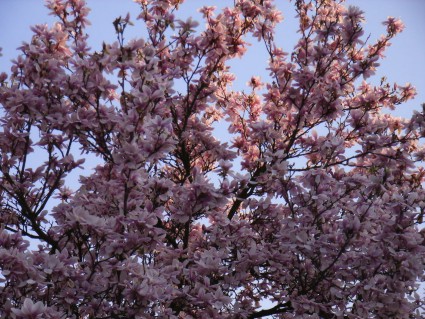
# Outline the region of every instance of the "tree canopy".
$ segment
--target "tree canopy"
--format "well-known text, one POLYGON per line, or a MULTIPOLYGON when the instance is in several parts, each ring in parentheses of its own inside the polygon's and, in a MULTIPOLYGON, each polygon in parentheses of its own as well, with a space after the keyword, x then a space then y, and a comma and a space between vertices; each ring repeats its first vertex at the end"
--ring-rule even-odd
POLYGON ((200 9, 205 27, 192 19, 178 19, 181 0, 134 0, 141 6, 136 18, 144 23, 147 36, 127 41, 124 30, 132 23, 129 15, 112 21, 118 39, 92 50, 86 30, 89 10, 83 0, 47 0, 47 6, 58 21, 53 26, 35 25, 31 41, 24 44, 9 73, 0 74, 1 131, 0 136, 0 318, 325 318, 421 318, 425 309, 418 285, 424 282, 425 251, 423 170, 425 125, 424 110, 415 111, 411 118, 395 117, 392 111, 415 95, 413 86, 389 83, 383 78, 377 85, 370 82, 392 38, 404 29, 401 20, 390 17, 384 22, 386 33, 372 44, 363 33, 363 11, 335 0, 292 0, 299 22, 299 40, 291 52, 283 52, 273 33, 282 16, 271 0, 235 0, 222 10, 207 6, 200 9), (229 62, 244 55, 251 40, 259 41, 267 54, 269 79, 253 76, 245 90, 235 90, 229 62), (68 184, 67 177, 95 156, 99 162, 93 172, 80 177, 78 186, 68 184), (217 138, 217 130, 226 130, 226 141, 217 138))

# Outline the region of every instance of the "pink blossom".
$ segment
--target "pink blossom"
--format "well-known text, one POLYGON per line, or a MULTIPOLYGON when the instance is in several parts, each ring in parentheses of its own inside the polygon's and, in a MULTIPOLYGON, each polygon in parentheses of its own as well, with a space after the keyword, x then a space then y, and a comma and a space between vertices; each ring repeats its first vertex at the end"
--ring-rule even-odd
POLYGON ((248 82, 248 85, 254 89, 262 88, 261 87, 262 85, 260 77, 256 76, 255 76, 251 78, 250 82, 248 82))
POLYGON ((360 21, 364 20, 364 13, 359 7, 349 5, 351 6, 348 6, 347 10, 345 13, 345 14, 347 17, 356 21, 360 21))
POLYGON ((182 0, 137 0, 140 19, 145 30, 137 39, 127 40, 126 27, 131 23, 128 15, 113 22, 118 40, 92 48, 86 28, 89 9, 83 0, 49 0, 47 4, 58 23, 32 27, 33 38, 22 46, 9 74, 0 74, 0 318, 270 318, 421 318, 424 306, 418 285, 423 283, 425 259, 423 220, 425 210, 424 167, 425 110, 416 110, 411 119, 394 116, 393 110, 416 95, 413 85, 391 85, 384 81, 358 81, 374 76, 394 35, 403 29, 400 21, 390 18, 386 23, 388 33, 374 42, 364 43, 362 10, 333 0, 292 2, 299 21, 299 40, 291 53, 281 50, 275 31, 282 18, 273 1, 236 0, 226 8, 202 7, 202 29, 194 19, 183 19, 179 11, 182 0), (245 56, 252 38, 262 41, 268 61, 268 77, 250 76, 248 92, 239 89, 238 76, 232 73, 233 59, 245 56))
POLYGON ((382 24, 387 26, 387 30, 388 34, 392 34, 391 35, 399 33, 403 31, 405 27, 402 21, 399 19, 392 17, 388 17, 387 20, 382 24))
POLYGON ((32 318, 36 319, 37 318, 41 318, 45 311, 45 307, 43 303, 39 301, 35 303, 30 299, 26 298, 23 303, 22 307, 20 309, 14 308, 12 308, 12 311, 16 317, 17 318, 32 318))

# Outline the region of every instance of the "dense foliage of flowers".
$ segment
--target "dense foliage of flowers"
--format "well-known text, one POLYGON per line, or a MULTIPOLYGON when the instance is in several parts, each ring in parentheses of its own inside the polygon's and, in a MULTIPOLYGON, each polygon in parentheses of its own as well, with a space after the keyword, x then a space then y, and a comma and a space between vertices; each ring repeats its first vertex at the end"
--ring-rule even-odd
POLYGON ((394 117, 391 110, 416 95, 412 86, 369 82, 392 38, 404 28, 402 22, 390 17, 384 24, 387 32, 373 44, 366 41, 362 30, 363 11, 332 0, 293 0, 299 22, 299 40, 292 52, 284 53, 274 38, 274 28, 283 18, 271 0, 234 0, 226 8, 202 7, 205 28, 192 19, 183 21, 176 18, 181 0, 135 0, 141 6, 138 18, 146 25, 147 37, 126 41, 124 31, 131 22, 129 16, 113 21, 118 40, 95 51, 89 47, 86 31, 89 10, 83 0, 49 0, 47 5, 58 22, 52 26, 34 25, 31 42, 23 44, 9 74, 0 74, 1 129, 0 134, 0 318, 331 318, 419 318, 424 308, 418 285, 424 281, 425 234, 421 225, 425 204, 423 159, 425 152, 420 139, 425 135, 425 114, 418 111, 409 119, 394 117), (233 91, 234 75, 230 73, 229 61, 245 54, 249 39, 259 39, 269 54, 269 80, 263 80, 254 74, 246 91, 233 91), (78 187, 67 183, 67 176, 79 169, 90 156, 97 156, 100 163, 92 173, 80 178, 78 187), (220 141, 216 135, 218 128, 228 130, 228 141, 220 141))

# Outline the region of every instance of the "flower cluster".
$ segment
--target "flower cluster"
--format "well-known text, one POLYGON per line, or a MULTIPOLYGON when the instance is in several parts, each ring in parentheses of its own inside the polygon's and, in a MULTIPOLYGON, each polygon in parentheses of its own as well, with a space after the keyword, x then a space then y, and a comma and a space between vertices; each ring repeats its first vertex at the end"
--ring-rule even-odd
POLYGON ((89 47, 86 31, 89 10, 83 0, 49 0, 46 4, 58 21, 52 26, 33 26, 33 38, 22 46, 9 74, 0 74, 0 306, 0 318, 332 318, 421 318, 425 312, 418 285, 424 281, 425 245, 423 218, 425 210, 424 161, 425 114, 422 110, 409 119, 395 117, 391 111, 416 95, 412 85, 369 84, 392 38, 404 28, 401 22, 391 17, 385 22, 386 34, 372 44, 364 39, 362 10, 331 0, 294 1, 301 36, 290 55, 281 49, 273 33, 282 16, 271 0, 239 0, 220 10, 213 7, 201 7, 205 29, 192 19, 180 20, 176 17, 182 0, 136 0, 140 7, 139 18, 147 28, 147 37, 126 41, 123 32, 132 25, 129 14, 113 21, 118 40, 113 43, 105 43, 95 51, 89 47), (235 91, 232 86, 237 77, 230 73, 230 62, 246 53, 250 39, 262 40, 269 56, 267 76, 252 75, 246 91, 235 91), (78 184, 69 182, 75 174, 81 174, 78 184), (219 140, 222 128, 228 132, 226 140, 219 140), (95 168, 81 172, 82 166, 95 168))

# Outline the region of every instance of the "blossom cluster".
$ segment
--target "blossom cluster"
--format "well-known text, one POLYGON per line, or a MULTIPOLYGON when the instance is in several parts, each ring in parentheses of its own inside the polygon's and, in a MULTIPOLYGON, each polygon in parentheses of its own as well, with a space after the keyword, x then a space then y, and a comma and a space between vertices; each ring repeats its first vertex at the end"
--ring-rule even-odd
POLYGON ((182 0, 137 0, 140 22, 146 26, 147 37, 127 41, 123 32, 133 24, 129 15, 113 21, 118 40, 91 50, 86 31, 90 11, 83 0, 49 0, 46 4, 58 21, 52 26, 34 25, 32 40, 23 44, 9 74, 0 75, 1 132, 0 142, 0 318, 345 318, 421 318, 425 306, 418 287, 424 281, 425 245, 423 218, 425 209, 424 160, 425 113, 417 110, 411 119, 395 117, 391 111, 416 95, 412 84, 369 83, 393 37, 404 29, 401 21, 390 17, 385 23, 387 33, 372 44, 364 39, 362 10, 333 0, 298 0, 293 3, 299 22, 299 40, 290 54, 280 48, 273 30, 283 18, 272 0, 236 0, 226 8, 201 7, 205 28, 192 19, 180 20, 176 17, 182 0), (246 53, 250 39, 262 41, 268 54, 269 79, 253 74, 246 91, 235 91, 232 86, 237 78, 230 71, 230 62, 246 53), (81 176, 77 186, 68 183, 68 175, 78 173, 94 156, 99 163, 92 172, 81 176), (217 139, 217 127, 227 129, 228 141, 217 139), (177 90, 176 83, 185 84, 177 90))

